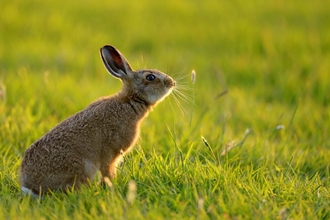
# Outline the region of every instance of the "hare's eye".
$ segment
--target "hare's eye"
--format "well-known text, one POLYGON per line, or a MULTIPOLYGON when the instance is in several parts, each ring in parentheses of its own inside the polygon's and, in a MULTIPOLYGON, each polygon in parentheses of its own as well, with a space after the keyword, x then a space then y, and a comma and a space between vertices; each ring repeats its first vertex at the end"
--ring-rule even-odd
POLYGON ((153 81, 156 77, 152 74, 150 74, 146 76, 146 80, 151 81, 153 81))

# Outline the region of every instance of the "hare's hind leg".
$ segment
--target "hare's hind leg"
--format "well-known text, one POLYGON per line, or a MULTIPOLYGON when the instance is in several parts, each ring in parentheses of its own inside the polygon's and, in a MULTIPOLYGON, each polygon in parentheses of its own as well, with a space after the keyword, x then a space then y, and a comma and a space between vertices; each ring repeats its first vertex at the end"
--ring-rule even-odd
POLYGON ((72 176, 74 177, 67 178, 61 185, 58 189, 59 190, 65 192, 69 192, 69 191, 73 192, 74 191, 78 191, 80 190, 82 185, 88 185, 90 183, 90 179, 84 176, 72 176))
POLYGON ((22 186, 21 189, 23 194, 25 195, 29 195, 33 198, 39 198, 40 196, 39 192, 36 192, 32 189, 22 186))

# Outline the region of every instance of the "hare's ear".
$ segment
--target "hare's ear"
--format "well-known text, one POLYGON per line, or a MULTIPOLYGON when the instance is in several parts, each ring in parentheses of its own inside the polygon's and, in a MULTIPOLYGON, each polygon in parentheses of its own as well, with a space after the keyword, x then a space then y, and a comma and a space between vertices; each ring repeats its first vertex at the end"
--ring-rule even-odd
POLYGON ((129 72, 133 72, 129 64, 124 57, 120 53, 117 49, 112 46, 108 45, 106 45, 100 49, 100 53, 104 64, 107 69, 114 77, 122 78, 124 73, 126 76, 129 72))

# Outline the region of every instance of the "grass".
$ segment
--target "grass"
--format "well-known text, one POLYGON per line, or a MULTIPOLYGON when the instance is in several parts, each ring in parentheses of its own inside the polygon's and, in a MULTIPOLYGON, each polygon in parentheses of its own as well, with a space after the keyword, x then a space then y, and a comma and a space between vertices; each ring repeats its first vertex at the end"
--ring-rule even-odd
POLYGON ((330 151, 329 131, 330 125, 329 97, 330 74, 330 7, 327 1, 214 1, 167 1, 161 4, 150 0, 119 2, 85 0, 78 4, 68 1, 4 1, 0 2, 0 154, 0 219, 226 219, 330 219, 330 169, 329 165, 330 151), (112 44, 123 52, 134 68, 150 67, 159 69, 173 76, 188 90, 184 91, 190 101, 180 100, 186 112, 182 114, 173 97, 168 98, 154 109, 143 123, 140 141, 132 152, 126 157, 112 188, 103 189, 98 186, 97 179, 80 191, 66 195, 58 194, 37 201, 20 194, 18 172, 23 153, 30 144, 66 117, 82 109, 98 97, 114 93, 120 89, 120 82, 107 74, 97 52, 105 44, 112 44), (192 69, 196 69, 196 81, 192 84, 190 76, 192 69), (229 92, 217 99, 213 98, 225 90, 229 92))

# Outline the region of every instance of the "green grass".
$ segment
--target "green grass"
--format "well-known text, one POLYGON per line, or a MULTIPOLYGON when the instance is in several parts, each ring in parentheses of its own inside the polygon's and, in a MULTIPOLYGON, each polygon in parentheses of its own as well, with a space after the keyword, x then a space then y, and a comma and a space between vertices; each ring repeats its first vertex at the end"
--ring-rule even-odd
POLYGON ((61 1, 14 1, 4 0, 0 5, 0 219, 209 219, 330 219, 330 139, 330 94, 330 3, 324 0, 308 1, 219 1, 215 0, 197 1, 167 1, 162 3, 147 0, 119 2, 86 0, 81 2, 61 1), (186 77, 178 82, 184 84, 189 102, 181 101, 186 113, 181 113, 172 96, 159 104, 143 123, 140 141, 132 152, 126 157, 112 188, 103 189, 98 186, 98 178, 79 192, 73 192, 68 195, 57 194, 37 201, 20 194, 18 172, 24 151, 37 139, 63 119, 80 110, 99 97, 117 92, 120 88, 120 82, 107 74, 100 59, 98 49, 105 44, 112 44, 122 51, 134 68, 157 68, 177 78, 186 77), (189 80, 192 69, 196 70, 196 80, 194 84, 189 80), (215 96, 225 90, 229 93, 215 100, 215 96), (129 183, 136 185, 136 195, 129 188, 129 183), (230 151, 221 156, 222 151, 231 147, 230 151), (135 195, 135 199, 128 199, 127 195, 135 195))

